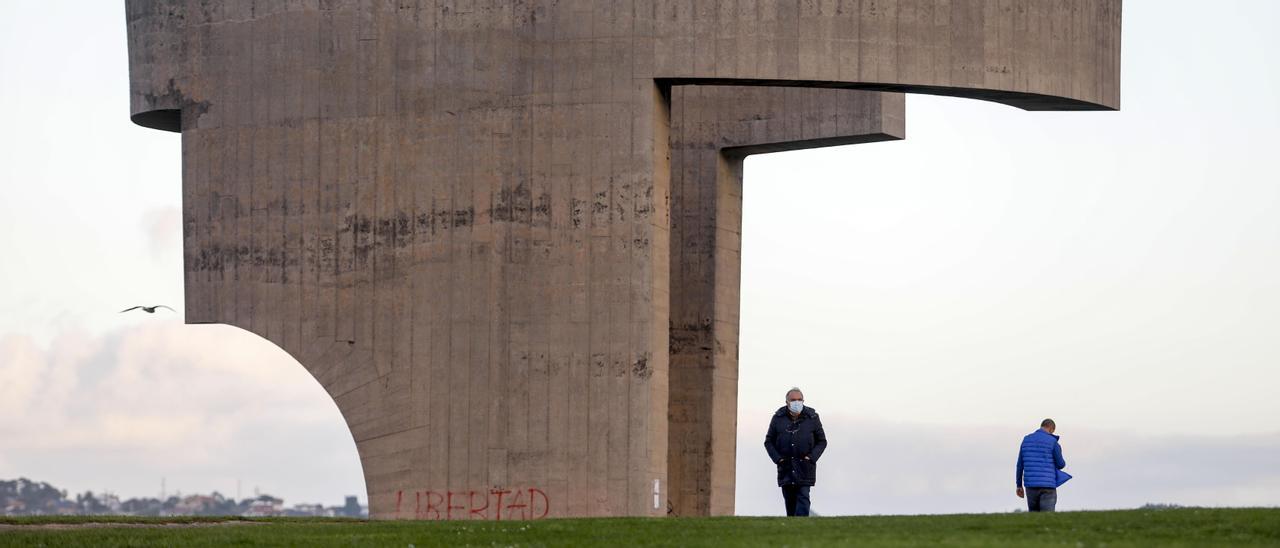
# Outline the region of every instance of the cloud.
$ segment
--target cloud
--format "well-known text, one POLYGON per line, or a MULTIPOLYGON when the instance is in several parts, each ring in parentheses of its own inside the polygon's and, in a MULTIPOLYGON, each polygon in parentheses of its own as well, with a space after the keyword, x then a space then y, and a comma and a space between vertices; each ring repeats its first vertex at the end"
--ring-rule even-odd
POLYGON ((29 408, 35 392, 35 388, 40 381, 41 367, 44 361, 44 355, 29 338, 15 335, 8 335, 0 339, 0 380, 0 415, 12 417, 29 408))
POLYGON ((153 495, 164 477, 171 490, 232 492, 238 479, 290 500, 335 503, 345 494, 365 495, 358 459, 350 434, 331 399, 298 363, 274 345, 249 333, 223 325, 188 326, 164 320, 147 322, 94 337, 77 330, 64 330, 46 347, 28 336, 11 334, 0 338, 0 439, 5 439, 0 477, 24 476, 49 482, 72 491, 107 488, 129 495, 153 495))
MULTIPOLYGON (((1022 508, 1022 501, 1014 496, 1014 467, 1019 439, 1035 427, 947 427, 860 419, 824 414, 823 419, 831 443, 819 466, 819 481, 813 492, 814 508, 824 515, 1001 512, 1022 508)), ((1194 436, 1148 436, 1122 431, 1074 430, 1063 424, 1060 432, 1069 471, 1076 477, 1060 490, 1059 510, 1133 508, 1149 502, 1212 506, 1280 506, 1280 472, 1272 464, 1280 461, 1280 434, 1224 437, 1194 436)), ((781 498, 774 481, 774 471, 761 446, 764 425, 740 416, 737 511, 743 515, 781 514, 781 498)))
POLYGON ((182 235, 182 217, 180 209, 173 206, 148 210, 142 215, 142 226, 147 238, 149 251, 153 258, 158 259, 177 249, 182 235))

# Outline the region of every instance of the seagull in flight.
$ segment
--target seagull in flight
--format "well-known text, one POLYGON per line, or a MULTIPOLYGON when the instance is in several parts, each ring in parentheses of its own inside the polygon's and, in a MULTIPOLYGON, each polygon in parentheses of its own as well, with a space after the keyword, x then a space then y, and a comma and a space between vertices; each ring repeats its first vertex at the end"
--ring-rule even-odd
POLYGON ((139 305, 120 311, 122 313, 137 309, 141 309, 147 313, 155 313, 157 308, 164 308, 174 312, 176 312, 175 310, 165 305, 143 306, 139 305))

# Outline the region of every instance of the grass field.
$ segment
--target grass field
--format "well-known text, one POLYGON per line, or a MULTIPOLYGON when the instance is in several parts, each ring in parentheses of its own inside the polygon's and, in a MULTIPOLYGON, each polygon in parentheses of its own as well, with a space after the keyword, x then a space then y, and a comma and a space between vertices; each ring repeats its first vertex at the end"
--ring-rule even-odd
POLYGON ((833 546, 837 545, 884 546, 1280 546, 1280 509, 1176 509, 1172 510, 969 515, 778 518, 565 519, 530 522, 374 522, 321 519, 157 518, 100 517, 0 518, 0 545, 5 546, 215 546, 464 546, 833 546))

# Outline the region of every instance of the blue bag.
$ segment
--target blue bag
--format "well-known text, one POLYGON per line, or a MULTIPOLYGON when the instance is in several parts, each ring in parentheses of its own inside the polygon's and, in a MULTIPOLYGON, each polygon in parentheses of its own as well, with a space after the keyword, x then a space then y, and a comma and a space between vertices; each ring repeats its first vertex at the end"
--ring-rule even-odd
POLYGON ((1071 479, 1073 479, 1071 475, 1062 470, 1056 470, 1056 486, 1059 487, 1061 486, 1071 479))

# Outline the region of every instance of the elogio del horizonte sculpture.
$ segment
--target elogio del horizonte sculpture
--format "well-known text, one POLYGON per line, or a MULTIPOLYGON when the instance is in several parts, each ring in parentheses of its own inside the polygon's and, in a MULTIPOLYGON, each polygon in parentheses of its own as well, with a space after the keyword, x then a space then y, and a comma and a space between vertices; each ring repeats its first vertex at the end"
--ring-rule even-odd
POLYGON ((928 93, 995 101, 1028 110, 1110 110, 1118 108, 1121 0, 293 0, 267 1, 127 0, 132 118, 138 125, 182 133, 186 322, 232 324, 266 337, 295 357, 335 399, 357 443, 374 518, 464 519, 733 513, 742 158, 751 153, 903 138, 903 93, 928 93))

